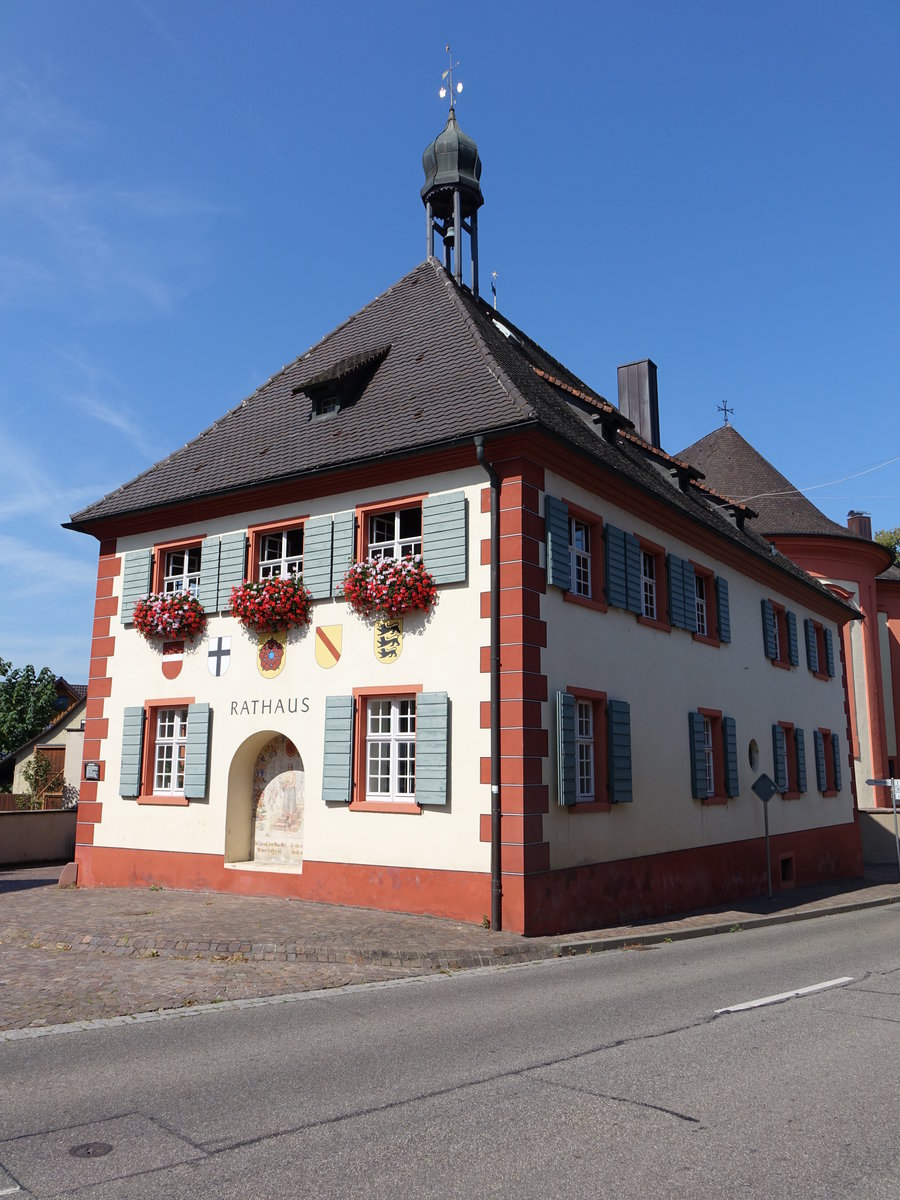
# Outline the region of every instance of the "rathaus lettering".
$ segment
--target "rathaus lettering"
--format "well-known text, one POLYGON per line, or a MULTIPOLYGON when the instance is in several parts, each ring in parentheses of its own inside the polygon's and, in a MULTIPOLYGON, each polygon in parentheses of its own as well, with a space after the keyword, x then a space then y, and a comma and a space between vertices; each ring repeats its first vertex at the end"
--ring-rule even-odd
POLYGON ((309 697, 280 700, 260 700, 256 699, 240 701, 232 700, 231 704, 230 715, 260 715, 295 714, 299 712, 305 713, 309 711, 309 697))

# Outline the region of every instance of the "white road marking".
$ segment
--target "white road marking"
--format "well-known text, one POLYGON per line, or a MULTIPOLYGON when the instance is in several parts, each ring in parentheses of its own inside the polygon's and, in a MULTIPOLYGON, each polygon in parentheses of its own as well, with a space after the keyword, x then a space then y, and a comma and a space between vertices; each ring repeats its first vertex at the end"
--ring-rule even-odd
POLYGON ((745 1002, 715 1010, 715 1015, 735 1013, 774 1004, 798 997, 845 985, 853 981, 853 977, 841 977, 813 985, 783 993, 745 1002))

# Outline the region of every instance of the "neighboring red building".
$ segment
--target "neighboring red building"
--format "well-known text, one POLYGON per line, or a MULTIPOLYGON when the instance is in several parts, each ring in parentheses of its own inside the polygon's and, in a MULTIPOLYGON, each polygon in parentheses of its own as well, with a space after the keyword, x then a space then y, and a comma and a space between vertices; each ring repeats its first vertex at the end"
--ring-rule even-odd
MULTIPOLYGON (((864 808, 890 805, 889 790, 867 786, 866 779, 893 776, 898 769, 898 700, 895 681, 900 682, 900 571, 891 566, 891 554, 872 539, 871 521, 866 514, 850 511, 846 528, 830 520, 728 423, 682 451, 680 455, 702 471, 707 483, 758 512, 752 526, 780 551, 857 609, 862 619, 842 627, 842 651, 847 677, 849 735, 857 801, 864 808)), ((817 657, 814 629, 808 636, 807 654, 817 657)))

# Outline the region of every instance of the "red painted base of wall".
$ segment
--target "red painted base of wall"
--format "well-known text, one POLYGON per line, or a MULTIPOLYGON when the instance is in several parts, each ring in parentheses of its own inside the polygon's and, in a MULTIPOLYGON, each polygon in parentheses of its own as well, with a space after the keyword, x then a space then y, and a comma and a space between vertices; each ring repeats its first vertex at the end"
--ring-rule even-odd
MULTIPOLYGON (((760 839, 530 875, 504 877, 503 929, 533 937, 593 929, 746 899, 766 892, 765 841, 760 839)), ((75 850, 80 887, 133 887, 161 885, 177 889, 292 898, 398 912, 425 914, 477 924, 490 912, 490 880, 487 874, 376 866, 306 862, 301 875, 226 869, 220 856, 79 845, 75 850)), ((773 889, 780 890, 780 855, 793 855, 793 876, 788 886, 862 875, 862 859, 858 824, 852 823, 771 838, 773 889)))
POLYGON ((305 861, 301 875, 225 868, 222 856, 191 853, 135 850, 81 845, 75 847, 79 887, 137 887, 159 885, 176 889, 291 898, 399 912, 425 914, 480 924, 483 915, 490 912, 490 876, 473 873, 305 861))
MULTIPOLYGON (((525 878, 525 922, 529 936, 590 929, 720 905, 765 894, 767 887, 764 838, 551 872, 525 878)), ((794 869, 790 887, 834 879, 859 877, 863 870, 859 827, 856 821, 842 825, 771 837, 773 893, 780 892, 780 855, 793 855, 794 869)))

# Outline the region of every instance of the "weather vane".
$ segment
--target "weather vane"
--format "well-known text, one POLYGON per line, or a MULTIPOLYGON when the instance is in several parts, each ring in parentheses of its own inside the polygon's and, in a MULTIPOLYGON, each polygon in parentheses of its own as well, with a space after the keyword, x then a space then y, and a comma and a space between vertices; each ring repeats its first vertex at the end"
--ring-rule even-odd
POLYGON ((729 413, 733 414, 735 410, 729 407, 726 400, 723 399, 722 403, 717 406, 717 411, 723 412, 724 425, 729 426, 729 413))
POLYGON ((448 68, 442 74, 442 85, 439 91, 439 97, 442 99, 446 98, 449 92, 451 110, 454 108, 455 96, 461 93, 463 89, 463 84, 458 81, 454 87, 453 76, 454 69, 460 65, 459 61, 453 62, 450 44, 446 44, 445 50, 448 55, 448 68))

